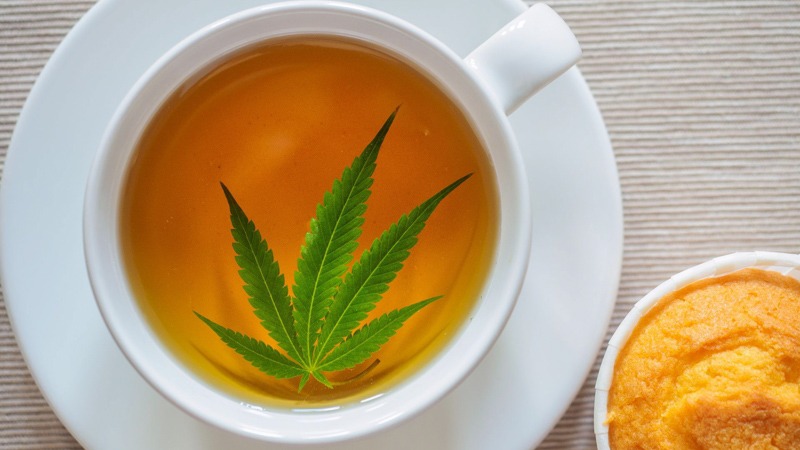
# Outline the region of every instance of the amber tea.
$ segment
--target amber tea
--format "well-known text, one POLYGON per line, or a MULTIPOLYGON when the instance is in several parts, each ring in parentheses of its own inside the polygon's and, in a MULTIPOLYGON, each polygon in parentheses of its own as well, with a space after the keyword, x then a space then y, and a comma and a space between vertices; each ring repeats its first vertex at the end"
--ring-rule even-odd
POLYGON ((445 346, 469 318, 491 264, 497 229, 496 192, 491 165, 471 127, 454 103, 432 82, 401 60, 354 41, 313 36, 277 40, 240 51, 184 86, 163 105, 144 133, 127 178, 121 217, 121 236, 130 280, 150 324, 179 360, 209 383, 256 404, 310 406, 349 402, 377 395, 416 371, 445 346), (270 343, 270 338, 249 305, 234 261, 228 207, 219 182, 225 183, 268 242, 291 290, 301 247, 318 203, 331 184, 364 148, 389 113, 401 104, 400 111, 380 151, 356 259, 385 228, 455 179, 472 172, 473 176, 442 202, 428 222, 410 256, 369 318, 439 294, 445 296, 415 315, 363 365, 331 376, 333 390, 312 379, 299 393, 297 379, 278 380, 262 373, 225 345, 192 311, 199 311, 223 325, 270 343))

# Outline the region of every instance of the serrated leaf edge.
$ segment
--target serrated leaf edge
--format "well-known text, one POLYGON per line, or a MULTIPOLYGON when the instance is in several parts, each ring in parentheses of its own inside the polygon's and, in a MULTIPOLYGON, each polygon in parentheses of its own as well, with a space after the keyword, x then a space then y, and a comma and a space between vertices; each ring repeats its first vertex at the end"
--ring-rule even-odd
POLYGON ((301 351, 309 369, 313 372, 318 335, 334 294, 341 283, 341 275, 345 273, 357 245, 356 240, 360 235, 366 203, 371 192, 372 178, 378 153, 396 115, 396 109, 388 118, 373 139, 345 170, 340 178, 334 181, 332 190, 325 193, 323 203, 317 206, 316 217, 311 220, 311 232, 307 233, 298 263, 293 290, 295 299, 293 315, 301 351), (336 240, 345 240, 336 246, 338 251, 330 250, 336 240), (317 236, 325 236, 326 231, 328 237, 320 244, 317 240, 317 236), (311 263, 319 257, 319 265, 311 268, 311 263), (342 223, 342 218, 352 216, 346 223, 342 223), (327 221, 332 216, 333 222, 329 228, 327 221), (335 194, 341 190, 344 198, 335 194), (321 244, 325 249, 316 248, 321 244), (352 198, 356 201, 349 205, 352 198))
POLYGON ((372 289, 385 291, 398 272, 402 269, 402 265, 409 255, 411 249, 416 243, 416 238, 423 230, 427 221, 442 200, 473 174, 469 174, 450 184, 404 215, 374 240, 369 249, 365 250, 347 275, 332 301, 319 337, 318 350, 314 363, 316 366, 346 336, 350 334, 374 307, 381 298, 381 294, 375 294, 373 299, 361 299, 360 294, 367 285, 372 289), (341 325, 352 307, 356 307, 361 318, 346 321, 348 323, 357 322, 354 326, 341 325), (387 281, 374 284, 368 284, 375 274, 386 277, 387 281), (367 266, 368 274, 358 281, 357 276, 367 266), (352 289, 356 289, 352 296, 340 298, 340 294, 345 296, 352 289), (380 256, 379 260, 371 265, 372 256, 380 256), (390 259, 393 254, 406 252, 406 254, 390 259), (386 260, 391 267, 387 270, 383 269, 386 260), (351 288, 347 285, 351 281, 358 284, 351 288), (338 311, 338 306, 342 306, 341 312, 338 311))
POLYGON ((320 371, 332 372, 351 368, 367 360, 383 344, 388 341, 405 322, 417 312, 431 303, 442 298, 442 296, 436 296, 399 309, 393 310, 367 323, 357 330, 335 348, 325 360, 319 366, 320 371), (376 347, 372 349, 367 347, 376 347))

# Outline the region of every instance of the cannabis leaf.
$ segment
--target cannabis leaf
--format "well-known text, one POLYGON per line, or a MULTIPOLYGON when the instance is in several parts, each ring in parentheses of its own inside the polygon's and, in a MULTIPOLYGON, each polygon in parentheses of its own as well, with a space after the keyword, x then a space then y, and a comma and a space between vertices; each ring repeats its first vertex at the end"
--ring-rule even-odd
POLYGON ((400 218, 378 237, 348 272, 362 227, 379 150, 397 114, 396 109, 363 151, 342 174, 317 207, 300 253, 291 297, 280 269, 271 249, 225 185, 221 184, 229 206, 235 258, 250 303, 262 326, 285 353, 259 340, 227 328, 196 312, 197 316, 227 345, 265 374, 278 378, 300 378, 298 390, 301 391, 311 376, 330 388, 334 386, 322 372, 334 372, 355 367, 364 362, 395 334, 410 317, 440 297, 432 297, 389 312, 361 325, 380 300, 403 265, 428 219, 441 201, 471 175, 460 178, 400 218))

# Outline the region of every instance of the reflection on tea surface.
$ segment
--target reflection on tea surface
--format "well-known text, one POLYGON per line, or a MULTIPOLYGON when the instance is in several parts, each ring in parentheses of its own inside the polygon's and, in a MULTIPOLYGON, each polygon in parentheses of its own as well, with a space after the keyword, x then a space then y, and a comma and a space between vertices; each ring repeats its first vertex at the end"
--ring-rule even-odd
POLYGON ((231 57, 168 100, 142 137, 127 183, 122 212, 122 238, 130 277, 143 309, 159 335, 180 360, 207 381, 254 403, 317 406, 354 401, 376 395, 414 372, 444 347, 469 317, 490 265, 496 232, 496 196, 491 168, 478 139, 456 107, 434 84, 402 62, 353 42, 319 37, 297 37, 247 49, 231 57), (403 105, 380 152, 356 259, 385 228, 450 182, 470 172, 475 174, 439 205, 402 270, 369 318, 439 294, 445 297, 413 316, 381 350, 361 366, 331 376, 331 380, 350 378, 378 358, 381 362, 364 377, 329 389, 313 380, 298 394, 297 379, 277 380, 261 373, 229 348, 192 313, 197 310, 222 325, 271 343, 248 303, 234 260, 227 203, 218 183, 225 182, 272 248, 288 285, 292 287, 299 251, 316 207, 332 183, 368 143, 385 118, 397 105, 403 105))

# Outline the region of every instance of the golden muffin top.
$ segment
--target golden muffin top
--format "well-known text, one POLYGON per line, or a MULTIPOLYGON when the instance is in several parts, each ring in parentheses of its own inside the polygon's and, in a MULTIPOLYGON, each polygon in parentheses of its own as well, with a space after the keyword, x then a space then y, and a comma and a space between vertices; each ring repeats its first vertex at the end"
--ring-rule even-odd
POLYGON ((800 449, 800 282, 776 272, 753 269, 747 269, 723 276, 697 281, 663 298, 641 318, 617 358, 608 403, 609 440, 612 449, 800 449))

